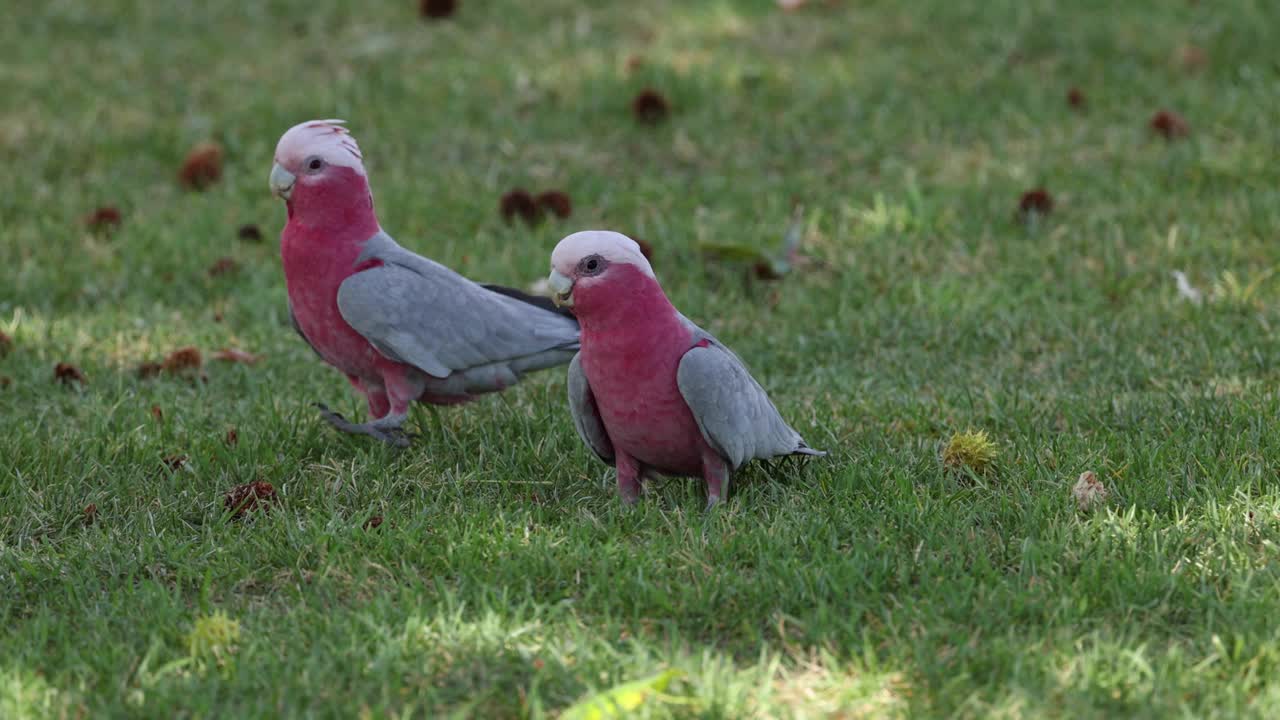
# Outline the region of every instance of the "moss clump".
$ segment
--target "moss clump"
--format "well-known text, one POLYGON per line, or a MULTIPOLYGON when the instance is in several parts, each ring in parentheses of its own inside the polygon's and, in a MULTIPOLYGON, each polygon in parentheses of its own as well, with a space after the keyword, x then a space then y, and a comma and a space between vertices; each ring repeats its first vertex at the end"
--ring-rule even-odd
POLYGON ((985 431, 970 429, 953 435, 941 452, 942 463, 945 469, 958 472, 968 469, 977 475, 985 475, 993 469, 999 456, 999 448, 996 442, 991 439, 985 431))
POLYGON ((187 636, 188 653, 191 660, 199 667, 211 663, 221 668, 227 664, 235 650, 241 634, 239 622, 230 618, 223 611, 217 611, 212 614, 197 618, 187 636))

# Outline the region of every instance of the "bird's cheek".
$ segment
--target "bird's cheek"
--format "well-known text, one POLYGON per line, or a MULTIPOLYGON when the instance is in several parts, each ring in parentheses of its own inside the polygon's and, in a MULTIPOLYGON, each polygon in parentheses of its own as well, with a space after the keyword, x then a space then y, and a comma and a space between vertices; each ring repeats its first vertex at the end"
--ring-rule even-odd
POLYGON ((580 278, 575 281, 573 288, 573 296, 575 311, 579 312, 584 311, 589 312, 600 302, 604 289, 601 285, 598 278, 590 277, 588 278, 580 278))

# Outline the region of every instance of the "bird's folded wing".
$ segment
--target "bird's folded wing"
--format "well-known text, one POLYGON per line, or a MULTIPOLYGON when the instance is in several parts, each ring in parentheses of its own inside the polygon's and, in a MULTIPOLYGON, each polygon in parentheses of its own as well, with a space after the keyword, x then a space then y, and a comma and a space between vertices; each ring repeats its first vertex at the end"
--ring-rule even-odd
POLYGON ((383 232, 369 239, 356 265, 372 265, 344 280, 339 289, 336 304, 345 321, 390 359, 412 365, 433 376, 444 378, 456 371, 513 360, 554 349, 577 347, 579 329, 573 320, 503 294, 486 289, 438 263, 403 249, 383 232))
POLYGON ((682 356, 677 369, 677 385, 707 443, 729 462, 734 469, 754 458, 766 458, 793 453, 804 444, 797 432, 785 422, 763 389, 736 356, 708 336, 708 340, 693 347, 682 356))
POLYGON ((613 465, 615 456, 614 449, 598 411, 594 396, 582 368, 580 354, 574 356, 569 365, 567 381, 569 404, 575 428, 580 437, 589 448, 606 463, 613 465))

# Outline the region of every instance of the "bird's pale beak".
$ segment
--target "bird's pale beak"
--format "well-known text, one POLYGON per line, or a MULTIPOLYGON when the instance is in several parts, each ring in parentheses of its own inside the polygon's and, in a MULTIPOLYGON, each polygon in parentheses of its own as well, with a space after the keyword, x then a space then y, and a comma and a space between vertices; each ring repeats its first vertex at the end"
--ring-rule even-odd
POLYGON ((296 179, 294 175, 286 170, 276 162, 272 168, 269 180, 270 187, 273 193, 279 196, 284 200, 288 200, 296 179))
POLYGON ((553 268, 548 279, 548 283, 553 291, 552 298, 553 302, 558 306, 573 307, 573 301, 572 296, 573 280, 553 268))

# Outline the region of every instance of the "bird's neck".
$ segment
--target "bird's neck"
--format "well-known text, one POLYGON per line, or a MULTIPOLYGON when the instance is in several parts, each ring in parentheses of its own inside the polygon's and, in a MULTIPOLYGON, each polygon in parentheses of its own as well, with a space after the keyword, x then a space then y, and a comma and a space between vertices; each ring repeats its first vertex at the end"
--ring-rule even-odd
POLYGON ((611 271, 620 275, 605 282, 574 289, 575 314, 579 321, 585 344, 589 343, 592 337, 621 336, 640 338, 668 337, 674 334, 687 333, 678 313, 665 294, 657 281, 632 266, 620 266, 611 271))
POLYGON ((331 168, 332 176, 314 184, 301 179, 287 202, 289 225, 310 230, 323 230, 326 235, 336 238, 365 240, 379 230, 379 226, 370 189, 366 178, 351 168, 331 168))
POLYGON ((311 275, 338 272, 344 276, 348 274, 366 241, 381 230, 367 182, 360 174, 352 172, 334 182, 298 187, 288 202, 288 220, 281 237, 281 252, 286 278, 295 280, 311 275))

